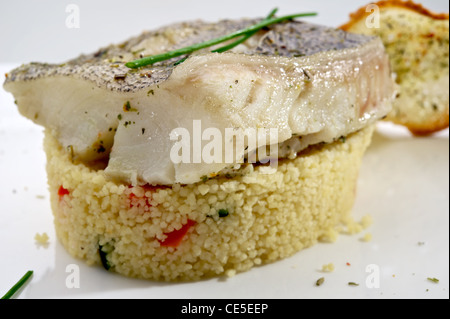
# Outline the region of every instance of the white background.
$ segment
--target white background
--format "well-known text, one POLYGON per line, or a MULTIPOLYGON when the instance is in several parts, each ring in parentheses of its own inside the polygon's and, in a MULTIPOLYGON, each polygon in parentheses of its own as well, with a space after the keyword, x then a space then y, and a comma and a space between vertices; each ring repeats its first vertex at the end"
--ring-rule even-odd
MULTIPOLYGON (((83 53, 93 52, 101 46, 119 42, 144 30, 179 21, 196 19, 213 20, 225 18, 256 17, 267 15, 274 7, 279 7, 279 15, 301 12, 319 12, 318 16, 307 20, 336 27, 346 22, 349 13, 371 1, 365 0, 347 0, 343 1, 317 0, 228 0, 224 1, 204 0, 125 0, 16 0, 12 1, 0 0, 0 62, 24 63, 34 61, 59 63, 83 53), (68 4, 77 4, 80 10, 80 29, 67 29, 65 22, 68 14, 65 10, 68 4)), ((422 0, 426 7, 439 12, 449 12, 449 5, 447 0, 422 0)))
MULTIPOLYGON (((42 129, 18 114, 11 95, 0 89, 0 222, 0 295, 4 294, 28 269, 34 270, 34 277, 17 297, 22 298, 449 298, 449 151, 448 130, 429 138, 413 138, 401 128, 385 125, 380 126, 373 143, 365 157, 358 185, 358 195, 353 214, 358 218, 369 213, 375 222, 367 231, 355 236, 340 236, 335 244, 319 244, 280 262, 256 268, 227 280, 213 279, 195 283, 174 284, 158 283, 124 278, 95 267, 86 267, 82 261, 71 258, 56 240, 47 192, 44 155, 42 149, 42 129), (66 266, 74 264, 80 267, 80 288, 69 289, 66 285, 66 266), (380 270, 380 288, 370 288, 364 284, 368 276, 366 266, 376 264, 380 270), (51 239, 47 248, 35 244, 34 235, 45 231, 51 239), (322 265, 332 262, 337 269, 331 273, 320 272, 322 265), (372 234, 373 240, 365 243, 359 239, 367 232, 372 234), (315 288, 314 283, 320 277, 326 277, 323 285, 315 288), (437 284, 428 281, 426 277, 436 277, 441 281, 437 284), (348 281, 359 282, 359 287, 349 287, 348 281)), ((217 19, 264 16, 274 7, 279 7, 279 14, 314 11, 320 15, 307 21, 333 26, 338 26, 346 22, 349 13, 366 4, 366 1, 351 0, 343 1, 306 0, 284 1, 192 1, 138 1, 134 0, 122 1, 0 0, 0 76, 19 64, 34 61, 59 63, 83 53, 89 53, 104 45, 120 42, 144 30, 179 21, 199 18, 213 21, 217 19), (78 5, 80 12, 80 29, 66 28, 66 6, 72 3, 78 5)), ((448 2, 441 0, 422 0, 424 6, 439 12, 448 12, 448 2)))

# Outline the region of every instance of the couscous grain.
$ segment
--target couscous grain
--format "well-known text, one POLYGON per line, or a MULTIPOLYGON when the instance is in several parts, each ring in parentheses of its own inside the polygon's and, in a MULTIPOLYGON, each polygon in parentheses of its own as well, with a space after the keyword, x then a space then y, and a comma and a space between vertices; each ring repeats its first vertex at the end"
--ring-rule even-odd
POLYGON ((260 166, 243 167, 244 174, 229 179, 221 175, 195 184, 164 186, 132 186, 109 180, 101 169, 94 169, 83 163, 74 163, 69 153, 61 146, 50 132, 46 130, 45 143, 49 188, 57 236, 70 254, 91 264, 102 264, 107 269, 127 276, 164 281, 195 280, 213 276, 231 276, 256 266, 284 258, 314 244, 321 239, 336 239, 338 228, 353 223, 351 212, 354 201, 357 178, 363 154, 370 142, 374 127, 370 126, 347 137, 345 143, 339 142, 311 147, 293 159, 280 160, 277 171, 273 174, 260 174, 260 166))

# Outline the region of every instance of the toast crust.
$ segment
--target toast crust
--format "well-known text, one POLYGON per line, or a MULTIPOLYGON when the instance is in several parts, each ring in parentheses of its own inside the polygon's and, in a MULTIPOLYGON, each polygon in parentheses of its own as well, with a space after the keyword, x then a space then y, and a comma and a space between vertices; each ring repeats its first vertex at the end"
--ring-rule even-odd
MULTIPOLYGON (((399 88, 399 96, 402 95, 402 98, 396 101, 397 105, 393 104, 396 112, 392 112, 387 116, 386 120, 407 127, 412 134, 418 136, 426 136, 440 131, 449 127, 449 114, 448 91, 446 95, 442 87, 440 94, 441 102, 437 103, 434 96, 428 95, 419 95, 415 96, 411 95, 412 89, 405 86, 408 85, 418 89, 428 84, 424 78, 420 78, 420 74, 425 70, 418 63, 417 66, 402 74, 402 78, 398 78, 399 88), (428 111, 427 113, 423 113, 419 108, 413 109, 409 103, 420 105, 427 104, 430 111, 430 105, 432 105, 435 112, 428 111), (407 115, 415 110, 421 116, 407 115), (406 74, 408 83, 401 83, 406 74), (409 100, 405 100, 405 96, 409 96, 409 100), (438 108, 434 108, 437 104, 438 108)), ((381 14, 387 12, 395 14, 395 10, 406 12, 410 11, 412 15, 418 15, 437 21, 435 22, 449 20, 449 13, 436 13, 412 1, 392 0, 383 0, 374 3, 379 9, 381 14)), ((350 14, 350 18, 348 22, 339 27, 344 31, 358 33, 364 33, 365 31, 361 29, 361 22, 371 15, 372 11, 366 12, 366 5, 350 14)), ((425 38, 430 41, 428 44, 423 44, 425 49, 421 52, 426 52, 440 41, 436 35, 432 32, 417 37, 417 41, 421 41, 420 38, 425 38)), ((395 48, 394 53, 405 49, 405 43, 399 43, 390 41, 385 38, 383 41, 387 49, 395 48)), ((396 66, 399 70, 403 72, 404 66, 400 56, 397 54, 391 56, 391 66, 395 73, 396 66)), ((436 72, 441 76, 445 76, 446 68, 448 74, 448 64, 440 69, 436 66, 436 72)), ((411 35, 411 42, 415 39, 414 35, 411 35)), ((446 53, 445 52, 439 51, 441 56, 446 53)), ((399 34, 405 31, 397 30, 399 34)), ((434 81, 428 79, 432 83, 439 83, 434 81)), ((396 31, 391 31, 395 35, 396 31)), ((417 46, 422 42, 417 42, 417 46)))
MULTIPOLYGON (((382 0, 377 2, 373 3, 381 9, 390 8, 401 8, 405 9, 410 10, 419 14, 424 15, 436 20, 449 20, 449 13, 435 13, 424 7, 420 4, 414 3, 413 1, 391 0, 382 0)), ((366 12, 366 6, 363 6, 356 11, 350 14, 350 20, 345 24, 339 27, 341 29, 345 31, 349 31, 357 22, 371 14, 371 12, 366 12)))
MULTIPOLYGON (((416 136, 427 136, 438 132, 448 128, 449 126, 449 109, 447 108, 440 118, 435 119, 437 120, 427 122, 420 125, 415 124, 413 123, 409 123, 407 127, 412 134, 416 136)), ((403 124, 401 123, 396 123, 399 124, 403 124)))

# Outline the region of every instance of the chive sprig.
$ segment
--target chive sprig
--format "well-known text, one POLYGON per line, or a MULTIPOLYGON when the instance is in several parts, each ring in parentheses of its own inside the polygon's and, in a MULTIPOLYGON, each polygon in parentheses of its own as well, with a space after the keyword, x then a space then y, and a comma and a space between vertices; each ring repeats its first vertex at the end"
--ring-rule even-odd
MULTIPOLYGON (((257 33, 259 30, 258 31, 250 32, 244 35, 239 39, 227 45, 221 47, 217 49, 210 51, 213 53, 222 53, 232 49, 233 48, 244 42, 257 33)), ((275 15, 278 10, 277 8, 274 8, 265 19, 264 21, 270 19, 275 15)), ((175 65, 181 64, 181 63, 185 61, 188 57, 184 57, 186 58, 181 59, 174 64, 175 65)))
POLYGON ((33 271, 29 270, 31 271, 27 271, 23 277, 0 299, 8 299, 12 298, 17 291, 25 284, 32 275, 33 273, 33 271))
MULTIPOLYGON (((258 28, 258 30, 251 32, 246 33, 246 34, 239 39, 231 43, 220 48, 216 49, 210 52, 217 53, 222 53, 232 49, 233 48, 240 44, 244 42, 254 35, 260 30, 258 28)), ((269 14, 263 21, 266 21, 272 19, 275 15, 278 10, 278 8, 274 8, 269 14)))
POLYGON ((243 42, 263 28, 284 21, 302 17, 308 17, 317 15, 318 14, 313 12, 307 13, 300 13, 282 16, 280 17, 273 17, 277 10, 275 9, 271 11, 268 17, 260 22, 243 29, 234 32, 217 38, 171 51, 164 53, 145 57, 126 63, 125 66, 134 69, 154 64, 155 63, 167 60, 184 55, 190 54, 196 51, 216 45, 233 39, 239 37, 243 36, 241 39, 221 48, 215 50, 214 52, 224 52, 234 47, 243 42))

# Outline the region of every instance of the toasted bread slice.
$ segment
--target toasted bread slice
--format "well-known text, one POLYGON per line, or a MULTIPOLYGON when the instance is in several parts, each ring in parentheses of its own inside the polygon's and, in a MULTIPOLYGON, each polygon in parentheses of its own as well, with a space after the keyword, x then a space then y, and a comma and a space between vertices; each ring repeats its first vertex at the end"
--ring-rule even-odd
POLYGON ((365 6, 350 15, 350 21, 341 27, 345 31, 362 34, 379 36, 382 40, 390 57, 392 70, 396 75, 396 81, 399 85, 397 97, 394 103, 392 112, 387 116, 386 120, 406 126, 414 135, 428 135, 449 127, 449 15, 432 13, 421 5, 408 1, 392 0, 390 1, 382 1, 365 6))

